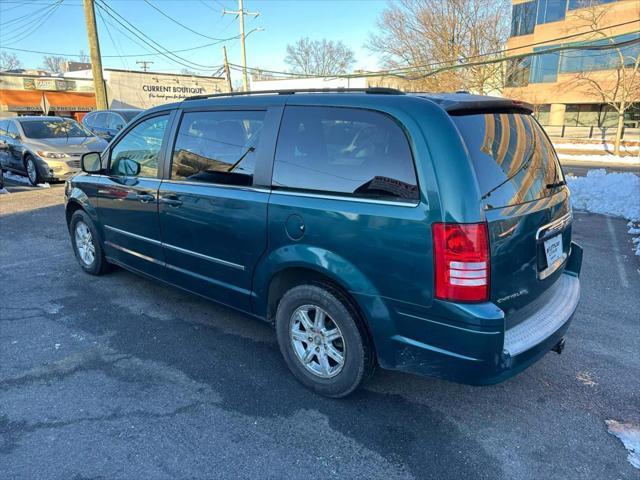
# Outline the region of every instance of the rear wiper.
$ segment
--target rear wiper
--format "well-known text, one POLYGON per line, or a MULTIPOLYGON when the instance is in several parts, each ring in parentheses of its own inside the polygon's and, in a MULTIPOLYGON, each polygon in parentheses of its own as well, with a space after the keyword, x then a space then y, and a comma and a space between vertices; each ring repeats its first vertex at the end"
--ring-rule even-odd
POLYGON ((548 184, 546 186, 547 189, 551 189, 559 187, 566 185, 566 181, 564 180, 562 180, 560 181, 548 184))
POLYGON ((514 178, 522 171, 529 167, 532 158, 535 152, 537 141, 534 134, 531 152, 526 159, 518 169, 511 175, 502 182, 484 194, 481 198, 481 200, 485 200, 487 198, 495 191, 514 178))

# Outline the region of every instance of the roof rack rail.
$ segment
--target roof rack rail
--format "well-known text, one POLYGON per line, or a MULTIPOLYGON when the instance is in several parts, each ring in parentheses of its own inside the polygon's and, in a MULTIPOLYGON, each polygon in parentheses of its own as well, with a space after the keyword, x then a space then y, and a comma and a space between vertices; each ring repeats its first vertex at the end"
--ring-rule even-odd
POLYGON ((384 87, 368 87, 364 88, 323 88, 293 89, 269 90, 259 91, 237 92, 206 94, 187 97, 183 100, 196 100, 212 98, 237 96, 256 95, 267 94, 290 95, 301 93, 356 93, 375 94, 398 95, 406 95, 403 91, 397 89, 384 87))

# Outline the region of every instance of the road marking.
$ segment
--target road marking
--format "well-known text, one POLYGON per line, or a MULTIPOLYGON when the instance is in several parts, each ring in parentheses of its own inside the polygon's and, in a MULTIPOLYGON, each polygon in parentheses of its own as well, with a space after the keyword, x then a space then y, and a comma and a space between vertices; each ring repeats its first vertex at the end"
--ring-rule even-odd
POLYGON ((608 229, 611 236, 613 251, 620 280, 623 288, 629 288, 629 283, 627 278, 618 244, 613 225, 611 219, 608 215, 606 218, 607 224, 608 229))
POLYGON ((4 270, 16 267, 18 267, 34 263, 44 263, 48 260, 52 258, 60 257, 65 256, 69 256, 69 252, 60 253, 49 255, 43 258, 34 258, 30 259, 3 265, 0 266, 0 270, 4 270))

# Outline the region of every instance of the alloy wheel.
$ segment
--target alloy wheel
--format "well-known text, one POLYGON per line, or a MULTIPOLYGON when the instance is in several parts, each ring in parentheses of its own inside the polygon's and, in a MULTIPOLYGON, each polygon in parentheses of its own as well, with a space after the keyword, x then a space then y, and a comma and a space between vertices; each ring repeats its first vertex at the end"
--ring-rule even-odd
POLYGON ((27 173, 28 177, 31 182, 31 183, 35 185, 37 181, 37 172, 35 162, 30 157, 27 161, 27 173))
POLYGON ((289 324, 289 335, 296 356, 306 370, 321 378, 331 378, 337 375, 342 371, 345 361, 346 347, 342 333, 337 325, 329 315, 321 307, 314 305, 303 305, 295 310, 291 316, 289 324))
POLYGON ((92 235, 86 223, 79 221, 76 224, 74 233, 77 252, 80 259, 86 266, 91 266, 95 259, 95 247, 92 235))

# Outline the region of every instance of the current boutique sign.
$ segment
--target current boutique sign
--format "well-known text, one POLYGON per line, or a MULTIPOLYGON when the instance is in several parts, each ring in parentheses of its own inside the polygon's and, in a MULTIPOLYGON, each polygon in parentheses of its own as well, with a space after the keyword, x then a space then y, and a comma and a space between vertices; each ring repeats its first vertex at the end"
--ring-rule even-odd
POLYGON ((199 86, 163 85, 158 85, 146 84, 142 86, 142 91, 148 93, 148 98, 152 99, 154 98, 158 99, 175 100, 186 98, 187 96, 204 94, 207 90, 203 87, 199 86))

